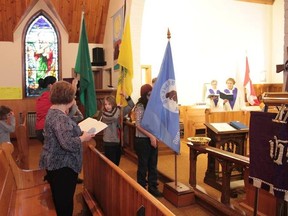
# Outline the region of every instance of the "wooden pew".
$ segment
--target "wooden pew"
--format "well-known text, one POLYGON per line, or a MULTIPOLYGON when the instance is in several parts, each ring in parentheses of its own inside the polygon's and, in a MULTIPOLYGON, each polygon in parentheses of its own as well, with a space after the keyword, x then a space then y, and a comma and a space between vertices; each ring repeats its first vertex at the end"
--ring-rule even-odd
POLYGON ((27 124, 27 118, 26 114, 22 114, 18 124, 16 128, 16 137, 17 141, 16 143, 18 150, 18 154, 16 157, 17 160, 16 161, 19 167, 23 169, 29 169, 29 146, 27 124))
POLYGON ((129 176, 122 170, 103 155, 95 148, 95 141, 93 140, 84 144, 83 155, 84 153, 83 162, 84 184, 83 195, 84 199, 89 207, 92 215, 137 215, 141 210, 146 212, 142 215, 154 215, 152 216, 164 215, 168 216, 174 214, 129 176))
POLYGON ((205 122, 205 111, 207 108, 207 106, 198 106, 194 105, 196 106, 181 106, 179 107, 180 111, 180 116, 182 120, 183 118, 184 128, 184 137, 185 141, 188 137, 192 137, 197 135, 198 131, 202 130, 203 131, 202 134, 206 134, 205 133, 206 128, 204 124, 205 122))
MULTIPOLYGON (((0 100, 0 104, 3 105, 10 107, 13 111, 15 116, 16 117, 20 115, 20 113, 26 113, 30 111, 35 111, 35 106, 36 108, 35 101, 36 103, 36 98, 26 98, 24 99, 14 99, 0 100)), ((16 133, 11 133, 11 138, 15 138, 16 137, 16 133)), ((16 118, 16 122, 17 124, 17 120, 16 118)))
POLYGON ((224 122, 239 121, 248 126, 249 126, 250 120, 250 111, 228 111, 214 112, 210 110, 212 109, 206 109, 205 112, 205 123, 217 123, 224 122))
MULTIPOLYGON (((124 134, 124 140, 123 149, 126 155, 132 160, 137 163, 137 157, 134 146, 135 144, 135 133, 136 127, 134 122, 126 121, 123 122, 124 134)), ((158 144, 158 153, 159 155, 174 154, 174 152, 166 145, 160 141, 158 144)), ((96 138, 97 146, 98 146, 98 142, 99 140, 100 139, 96 138)), ((99 148, 97 147, 96 146, 97 150, 99 150, 99 148)))
POLYGON ((45 215, 56 216, 56 213, 49 184, 44 182, 45 170, 28 170, 20 169, 15 162, 11 154, 14 149, 13 145, 8 143, 3 143, 0 147, 0 192, 0 215, 13 215, 18 216, 45 215))

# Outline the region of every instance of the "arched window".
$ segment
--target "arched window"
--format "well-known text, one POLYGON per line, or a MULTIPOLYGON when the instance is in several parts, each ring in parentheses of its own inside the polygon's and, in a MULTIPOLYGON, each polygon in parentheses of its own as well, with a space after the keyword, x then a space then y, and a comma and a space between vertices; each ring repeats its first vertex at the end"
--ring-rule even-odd
POLYGON ((40 78, 44 78, 47 76, 55 76, 59 81, 59 41, 58 34, 53 24, 47 16, 43 12, 39 12, 36 16, 31 19, 27 26, 26 31, 24 31, 25 49, 24 47, 25 61, 24 60, 25 68, 25 97, 33 97, 41 95, 41 86, 39 86, 38 81, 40 78))

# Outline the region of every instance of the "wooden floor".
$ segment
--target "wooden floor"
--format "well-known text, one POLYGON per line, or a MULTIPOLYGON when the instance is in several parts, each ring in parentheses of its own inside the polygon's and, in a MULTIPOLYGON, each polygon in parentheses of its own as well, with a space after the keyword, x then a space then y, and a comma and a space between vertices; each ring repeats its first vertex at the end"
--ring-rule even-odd
MULTIPOLYGON (((201 206, 197 204, 190 205, 186 207, 177 208, 172 204, 164 198, 159 198, 159 202, 160 201, 172 211, 175 215, 180 216, 192 215, 203 216, 209 216, 214 214, 205 209, 201 206)), ((188 148, 186 144, 181 143, 181 155, 177 157, 177 173, 178 181, 188 186, 189 176, 189 167, 188 148)), ((207 162, 205 155, 200 155, 198 160, 199 162, 199 167, 197 164, 197 179, 199 175, 199 181, 197 182, 198 188, 216 200, 220 200, 220 192, 210 187, 203 183, 204 174, 206 170, 207 162)), ((159 155, 158 169, 162 172, 174 179, 175 175, 175 155, 159 155)), ((74 214, 72 215, 78 216, 85 215, 90 215, 89 211, 86 207, 81 194, 83 188, 83 184, 78 184, 76 190, 74 201, 74 214)), ((39 158, 42 146, 40 142, 35 139, 30 139, 29 149, 30 155, 29 165, 31 169, 38 167, 39 158)), ((122 169, 130 176, 134 179, 136 179, 137 165, 126 157, 127 156, 123 155, 119 167, 122 169)), ((159 188, 162 192, 163 186, 162 182, 159 182, 159 188)), ((231 200, 232 204, 238 203, 240 197, 236 200, 231 200)), ((80 176, 82 179, 82 172, 80 176)))

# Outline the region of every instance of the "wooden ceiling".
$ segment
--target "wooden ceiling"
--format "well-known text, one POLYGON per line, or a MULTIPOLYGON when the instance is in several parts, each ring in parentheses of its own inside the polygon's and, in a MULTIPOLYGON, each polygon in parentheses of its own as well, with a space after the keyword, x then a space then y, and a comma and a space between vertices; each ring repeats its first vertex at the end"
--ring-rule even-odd
MULTIPOLYGON (((54 14, 66 30, 69 36, 69 42, 78 43, 79 39, 79 33, 81 21, 81 16, 83 8, 85 12, 85 17, 86 27, 88 38, 89 43, 103 43, 104 36, 106 23, 108 12, 109 4, 110 0, 43 0, 54 14)), ((0 0, 0 41, 13 41, 13 34, 16 29, 21 22, 25 17, 31 10, 39 0, 0 0)))
MULTIPOLYGON (((79 34, 82 11, 84 7, 87 34, 89 43, 103 43, 109 4, 110 0, 43 0, 54 14, 66 30, 69 36, 69 42, 78 43, 79 39, 79 34)), ((21 22, 39 0, 0 0, 0 41, 13 41, 13 33, 21 22)), ((241 1, 273 5, 274 1, 275 0, 238 0, 241 1)))

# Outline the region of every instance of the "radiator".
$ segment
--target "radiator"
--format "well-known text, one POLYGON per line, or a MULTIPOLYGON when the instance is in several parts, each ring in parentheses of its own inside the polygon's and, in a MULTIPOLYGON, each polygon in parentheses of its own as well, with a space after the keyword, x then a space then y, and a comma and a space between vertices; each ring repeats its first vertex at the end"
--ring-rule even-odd
POLYGON ((36 112, 28 112, 27 114, 27 118, 28 134, 29 138, 35 138, 36 136, 35 128, 36 118, 36 112))

